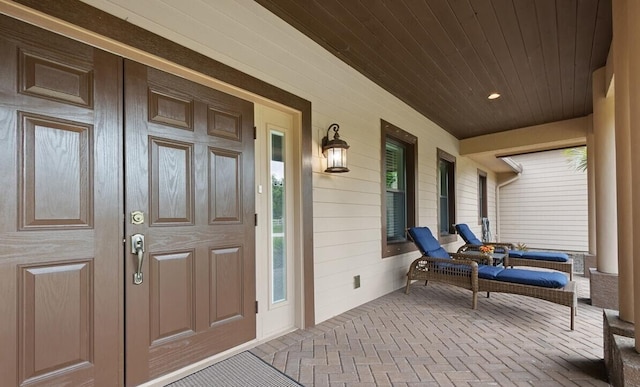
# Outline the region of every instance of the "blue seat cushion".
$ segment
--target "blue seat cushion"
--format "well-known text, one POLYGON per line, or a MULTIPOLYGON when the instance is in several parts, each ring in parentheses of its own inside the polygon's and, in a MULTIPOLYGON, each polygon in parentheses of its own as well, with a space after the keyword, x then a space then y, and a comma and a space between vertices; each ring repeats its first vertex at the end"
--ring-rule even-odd
POLYGON ((469 265, 452 263, 448 263, 438 262, 439 263, 435 263, 434 268, 437 270, 447 271, 450 270, 455 270, 458 274, 461 273, 469 273, 471 272, 471 268, 469 265))
POLYGON ((444 248, 440 247, 434 250, 428 251, 424 254, 427 256, 435 258, 445 258, 449 259, 451 258, 449 254, 444 248))
POLYGON ((478 277, 483 279, 494 280, 495 280, 500 273, 505 270, 505 268, 500 266, 484 265, 479 265, 478 268, 478 277))
POLYGON ((550 288, 561 288, 567 285, 568 281, 567 276, 558 272, 553 272, 532 270, 516 269, 504 269, 496 275, 496 280, 506 282, 550 288))
POLYGON ((422 253, 427 256, 437 258, 450 258, 449 254, 444 249, 433 235, 428 227, 413 227, 408 230, 411 238, 422 253))
POLYGON ((509 256, 514 258, 518 258, 538 260, 560 262, 569 262, 569 257, 566 253, 556 252, 531 251, 525 250, 526 251, 519 250, 509 250, 509 256))
MULTIPOLYGON (((498 267, 490 265, 478 265, 478 278, 490 280, 496 280, 499 273, 506 269, 503 267, 498 267)), ((458 270, 459 272, 468 273, 471 271, 471 267, 467 265, 450 263, 437 263, 436 268, 441 270, 452 269, 458 270)))
POLYGON ((483 245, 483 242, 477 238, 473 232, 470 229, 467 224, 456 224, 455 227, 458 233, 463 239, 467 244, 479 245, 483 245))

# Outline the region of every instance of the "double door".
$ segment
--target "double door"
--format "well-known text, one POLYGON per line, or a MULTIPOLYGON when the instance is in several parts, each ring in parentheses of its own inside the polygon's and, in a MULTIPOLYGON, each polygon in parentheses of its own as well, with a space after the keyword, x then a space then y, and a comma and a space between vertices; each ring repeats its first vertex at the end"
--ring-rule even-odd
POLYGON ((2 172, 0 179, 0 307, 0 376, 11 385, 119 385, 135 385, 255 338, 254 195, 253 104, 237 98, 1 16, 0 21, 0 135, 2 172))

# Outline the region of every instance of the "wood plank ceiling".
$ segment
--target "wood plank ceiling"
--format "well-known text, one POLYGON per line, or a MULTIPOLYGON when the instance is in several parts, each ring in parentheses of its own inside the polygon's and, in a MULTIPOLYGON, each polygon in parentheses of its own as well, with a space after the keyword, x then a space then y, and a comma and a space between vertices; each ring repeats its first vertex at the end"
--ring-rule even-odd
POLYGON ((612 36, 611 0, 304 0, 255 0, 261 5, 315 41, 336 56, 446 130, 459 139, 588 115, 592 112, 591 73, 605 64, 612 36), (494 91, 502 96, 494 101, 486 98, 494 91))

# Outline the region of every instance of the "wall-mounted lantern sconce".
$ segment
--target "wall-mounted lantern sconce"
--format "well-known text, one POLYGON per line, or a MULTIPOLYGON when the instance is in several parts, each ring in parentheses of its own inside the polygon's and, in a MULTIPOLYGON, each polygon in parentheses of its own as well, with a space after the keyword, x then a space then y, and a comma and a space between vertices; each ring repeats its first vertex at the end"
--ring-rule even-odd
POLYGON ((347 165, 347 150, 350 146, 343 140, 341 140, 338 132, 339 128, 339 124, 332 123, 327 130, 327 135, 322 140, 322 151, 327 160, 327 168, 324 172, 337 173, 349 172, 347 165), (332 140, 329 140, 329 132, 332 128, 334 132, 334 136, 332 140))

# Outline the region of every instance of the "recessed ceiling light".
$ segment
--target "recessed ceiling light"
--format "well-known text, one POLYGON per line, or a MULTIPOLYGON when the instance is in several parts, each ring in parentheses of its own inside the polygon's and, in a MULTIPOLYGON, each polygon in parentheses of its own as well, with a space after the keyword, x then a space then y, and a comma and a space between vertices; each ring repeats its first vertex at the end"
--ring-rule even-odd
POLYGON ((488 96, 488 99, 493 100, 501 97, 502 96, 498 93, 494 93, 496 92, 492 93, 488 96))

